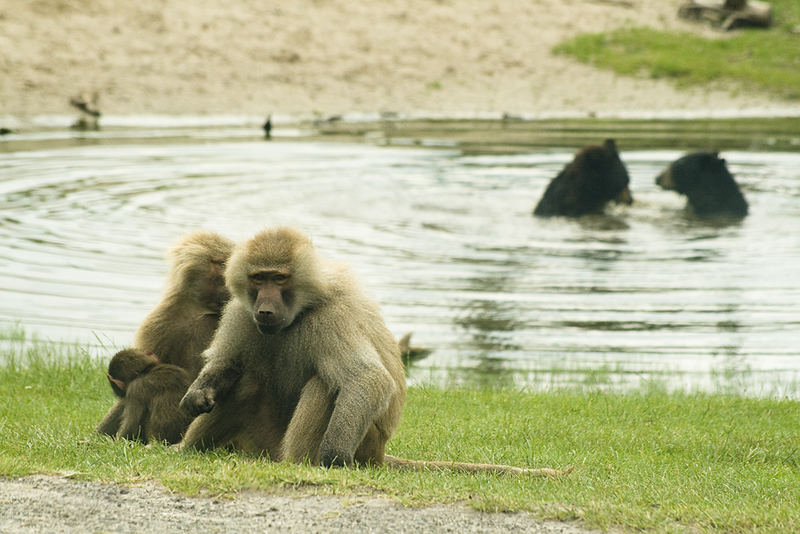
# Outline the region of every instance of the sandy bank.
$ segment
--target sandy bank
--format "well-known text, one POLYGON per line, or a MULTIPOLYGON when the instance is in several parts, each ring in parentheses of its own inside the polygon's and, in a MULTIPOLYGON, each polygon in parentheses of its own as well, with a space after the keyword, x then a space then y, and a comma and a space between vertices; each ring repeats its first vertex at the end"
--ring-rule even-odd
POLYGON ((685 29, 696 33, 711 31, 676 20, 677 0, 583 0, 507 2, 487 2, 480 0, 385 0, 300 0, 293 2, 199 0, 195 2, 152 0, 122 3, 112 0, 0 0, 0 115, 26 116, 69 112, 68 97, 80 91, 98 91, 104 114, 334 114, 384 111, 454 115, 461 113, 567 114, 678 111, 706 114, 785 108, 787 103, 762 94, 744 93, 732 87, 680 90, 665 81, 619 77, 551 54, 552 46, 577 34, 634 25, 685 29))

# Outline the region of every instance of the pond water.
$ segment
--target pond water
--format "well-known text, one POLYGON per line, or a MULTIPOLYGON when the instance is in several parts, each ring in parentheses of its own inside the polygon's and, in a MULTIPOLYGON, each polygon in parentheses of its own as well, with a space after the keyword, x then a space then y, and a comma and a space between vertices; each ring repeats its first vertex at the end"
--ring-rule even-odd
POLYGON ((539 388, 579 383, 591 387, 634 387, 648 381, 679 388, 729 389, 750 394, 798 395, 800 356, 800 153, 733 151, 723 153, 749 202, 752 214, 741 222, 725 225, 700 222, 684 213, 685 200, 654 185, 654 178, 681 150, 620 150, 631 177, 635 204, 577 220, 533 218, 530 212, 550 179, 570 160, 576 148, 531 149, 510 154, 465 153, 457 148, 393 147, 305 140, 267 142, 253 138, 166 142, 157 137, 124 142, 75 140, 67 147, 48 144, 0 153, 0 327, 11 333, 17 326, 39 339, 80 343, 102 356, 130 343, 137 325, 159 299, 165 274, 164 251, 180 234, 203 227, 242 240, 267 225, 295 225, 309 233, 326 255, 351 263, 372 297, 380 302, 389 328, 398 336, 412 330, 414 343, 433 349, 432 355, 411 365, 410 381, 443 385, 485 385, 539 388))

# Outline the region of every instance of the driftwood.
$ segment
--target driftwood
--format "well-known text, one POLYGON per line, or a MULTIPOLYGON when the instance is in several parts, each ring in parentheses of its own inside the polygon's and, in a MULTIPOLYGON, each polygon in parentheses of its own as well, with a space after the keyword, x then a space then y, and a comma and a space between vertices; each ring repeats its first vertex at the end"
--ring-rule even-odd
POLYGON ((70 127, 78 130, 98 130, 101 113, 98 106, 99 95, 96 91, 91 94, 82 93, 72 97, 69 100, 69 104, 80 112, 78 119, 70 127))
POLYGON ((678 10, 679 17, 686 19, 707 21, 725 31, 740 27, 769 27, 772 22, 772 11, 769 3, 758 0, 688 0, 678 10))

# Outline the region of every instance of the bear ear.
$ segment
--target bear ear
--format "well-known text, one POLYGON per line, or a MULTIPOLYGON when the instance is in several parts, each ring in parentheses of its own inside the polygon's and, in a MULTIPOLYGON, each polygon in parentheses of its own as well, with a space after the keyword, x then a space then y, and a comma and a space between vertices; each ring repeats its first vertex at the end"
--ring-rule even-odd
POLYGON ((701 161, 703 166, 710 168, 718 168, 720 164, 724 165, 724 160, 719 159, 719 152, 715 150, 714 151, 702 152, 697 153, 701 158, 697 161, 701 161))
POLYGON ((604 141, 603 146, 607 149, 616 152, 617 150, 616 143, 615 145, 615 140, 611 138, 609 138, 604 141))

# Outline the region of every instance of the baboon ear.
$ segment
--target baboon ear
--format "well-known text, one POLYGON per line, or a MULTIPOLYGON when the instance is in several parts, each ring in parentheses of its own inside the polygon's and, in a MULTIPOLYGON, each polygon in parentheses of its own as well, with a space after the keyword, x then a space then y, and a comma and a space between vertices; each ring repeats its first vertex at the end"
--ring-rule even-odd
POLYGON ((616 152, 617 150, 616 144, 614 139, 609 138, 604 141, 604 147, 612 151, 616 152))
POLYGON ((159 357, 154 353, 150 351, 144 351, 144 354, 149 358, 155 361, 155 362, 160 363, 161 361, 159 357))
POLYGON ((113 378, 110 374, 107 374, 107 378, 112 385, 112 387, 115 386, 120 390, 125 392, 127 386, 125 382, 121 380, 113 378))

